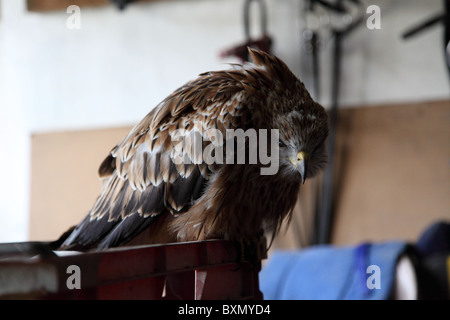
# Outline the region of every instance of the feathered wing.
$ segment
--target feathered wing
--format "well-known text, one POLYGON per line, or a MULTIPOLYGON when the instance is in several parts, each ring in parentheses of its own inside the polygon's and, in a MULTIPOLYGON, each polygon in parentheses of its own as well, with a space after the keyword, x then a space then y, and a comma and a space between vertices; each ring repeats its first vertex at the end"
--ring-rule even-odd
MULTIPOLYGON (((205 138, 208 129, 218 129, 225 135, 225 129, 246 126, 250 120, 247 112, 240 112, 246 107, 248 96, 244 94, 245 89, 255 90, 246 82, 247 72, 225 71, 203 73, 195 80, 188 83, 174 92, 147 115, 139 124, 135 126, 124 140, 114 147, 99 168, 100 177, 104 180, 103 190, 87 217, 79 224, 65 241, 61 248, 83 248, 96 247, 103 248, 121 245, 127 242, 165 215, 177 216, 187 211, 201 195, 208 182, 218 169, 217 165, 208 165, 200 160, 198 150, 192 145, 179 143, 181 137, 189 136, 191 141, 198 142, 200 137, 205 138), (179 155, 191 161, 180 161, 179 155)), ((208 139, 203 139, 203 147, 209 143, 208 139)))

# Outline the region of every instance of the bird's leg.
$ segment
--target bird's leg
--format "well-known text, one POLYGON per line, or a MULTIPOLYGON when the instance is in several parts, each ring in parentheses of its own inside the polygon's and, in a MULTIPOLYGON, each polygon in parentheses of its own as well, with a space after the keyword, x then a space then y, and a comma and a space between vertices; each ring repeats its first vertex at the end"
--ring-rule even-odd
POLYGON ((255 267, 257 267, 259 271, 261 260, 267 258, 267 248, 266 239, 262 232, 261 234, 249 237, 241 238, 236 241, 237 246, 238 250, 238 258, 237 265, 238 265, 234 271, 239 270, 244 264, 249 262, 255 267))
POLYGON ((267 256, 266 240, 264 236, 258 235, 253 236, 239 239, 240 261, 243 262, 243 261, 258 262, 263 259, 267 256))
POLYGON ((251 236, 247 238, 243 238, 239 240, 240 248, 240 260, 241 262, 248 261, 252 261, 256 258, 255 255, 255 245, 254 241, 251 236))
POLYGON ((246 240, 244 238, 240 238, 238 241, 239 247, 239 261, 241 264, 244 260, 245 262, 246 252, 246 243, 245 245, 246 240))
POLYGON ((267 258, 267 242, 263 232, 260 232, 262 233, 253 237, 253 249, 252 262, 262 262, 260 261, 266 258, 267 258))
POLYGON ((245 242, 243 238, 239 238, 241 239, 236 240, 236 244, 238 252, 237 253, 237 265, 236 269, 233 269, 233 271, 238 271, 242 266, 242 264, 245 259, 245 242))

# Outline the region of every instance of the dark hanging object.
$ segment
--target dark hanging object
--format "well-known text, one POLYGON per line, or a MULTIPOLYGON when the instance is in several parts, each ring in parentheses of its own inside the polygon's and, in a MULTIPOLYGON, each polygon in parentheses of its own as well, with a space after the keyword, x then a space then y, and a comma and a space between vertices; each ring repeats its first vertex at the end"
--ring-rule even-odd
POLYGON ((244 29, 246 40, 244 43, 227 50, 221 53, 221 57, 234 56, 238 57, 243 61, 249 61, 248 52, 248 47, 256 48, 270 54, 271 53, 272 41, 271 37, 267 34, 267 11, 266 6, 264 0, 249 0, 245 0, 244 5, 244 29), (250 35, 250 5, 252 1, 254 1, 259 5, 259 9, 261 29, 260 31, 261 35, 257 39, 252 39, 250 35))
POLYGON ((407 31, 403 33, 402 38, 406 40, 417 35, 430 28, 442 23, 444 26, 444 30, 443 45, 445 61, 447 65, 449 77, 450 75, 450 0, 444 0, 444 8, 445 12, 437 14, 411 28, 407 31))
MULTIPOLYGON (((316 199, 315 220, 313 240, 313 244, 330 244, 336 200, 335 179, 336 172, 335 168, 336 128, 337 130, 340 84, 341 78, 342 44, 345 38, 361 24, 363 20, 365 11, 363 3, 359 0, 338 0, 333 3, 323 0, 311 0, 309 4, 308 10, 313 10, 315 5, 320 5, 329 11, 341 14, 347 13, 351 15, 351 5, 358 11, 356 18, 343 29, 333 29, 332 33, 334 37, 334 45, 332 59, 332 68, 331 107, 329 111, 330 127, 330 131, 326 146, 329 160, 322 177, 322 184, 318 191, 318 199, 316 199)), ((318 76, 318 65, 315 66, 316 71, 314 76, 318 76)), ((317 42, 317 34, 315 39, 314 35, 311 40, 317 42)), ((318 64, 318 59, 316 55, 314 64, 318 64)), ((315 47, 315 42, 311 44, 315 47)), ((318 79, 317 84, 316 88, 318 88, 318 79)))
POLYGON ((131 3, 137 1, 135 0, 110 0, 110 2, 111 2, 115 5, 121 10, 124 10, 126 6, 131 3))

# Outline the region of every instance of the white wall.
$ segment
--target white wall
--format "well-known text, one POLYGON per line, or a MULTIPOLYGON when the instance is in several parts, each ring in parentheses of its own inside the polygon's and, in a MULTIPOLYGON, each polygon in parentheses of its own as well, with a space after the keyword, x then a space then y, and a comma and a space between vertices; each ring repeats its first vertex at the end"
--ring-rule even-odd
MULTIPOLYGON (((129 125, 137 122, 154 106, 176 88, 199 73, 207 70, 227 68, 223 63, 237 60, 219 58, 219 51, 243 40, 242 15, 242 0, 204 0, 176 1, 134 4, 121 13, 115 7, 87 8, 81 10, 81 30, 71 30, 66 27, 66 21, 69 16, 66 12, 32 13, 26 11, 25 0, 1 0, 0 31, 0 242, 26 240, 28 218, 30 138, 32 133, 46 131, 129 125)), ((364 27, 351 35, 344 46, 344 69, 341 100, 343 105, 360 105, 449 98, 449 84, 443 60, 442 39, 442 27, 438 27, 408 42, 401 42, 400 34, 413 23, 442 9, 442 1, 412 0, 386 1, 372 1, 382 9, 382 29, 371 31, 364 27)), ((300 11, 302 4, 300 0, 267 0, 269 11, 269 30, 275 40, 274 52, 287 62, 293 70, 309 86, 311 82, 310 68, 300 59, 306 55, 301 49, 302 21, 300 11)), ((330 102, 330 40, 321 55, 323 79, 321 101, 326 107, 330 102)))

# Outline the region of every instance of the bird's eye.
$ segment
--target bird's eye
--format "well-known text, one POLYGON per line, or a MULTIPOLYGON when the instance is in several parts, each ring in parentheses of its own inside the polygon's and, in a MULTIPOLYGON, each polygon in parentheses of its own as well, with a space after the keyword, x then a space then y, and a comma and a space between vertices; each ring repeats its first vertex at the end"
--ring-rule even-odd
POLYGON ((282 148, 286 147, 286 145, 283 141, 279 140, 279 147, 282 148))

